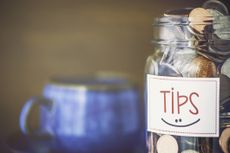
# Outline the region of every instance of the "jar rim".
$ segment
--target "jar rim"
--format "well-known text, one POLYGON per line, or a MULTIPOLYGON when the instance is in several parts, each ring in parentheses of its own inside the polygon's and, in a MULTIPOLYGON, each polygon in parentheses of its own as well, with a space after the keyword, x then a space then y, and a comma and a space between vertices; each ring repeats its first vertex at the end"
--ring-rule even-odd
POLYGON ((195 17, 183 16, 177 16, 171 15, 173 16, 160 16, 155 18, 152 25, 155 26, 176 26, 174 25, 185 26, 191 24, 202 24, 206 25, 211 24, 224 24, 220 22, 226 21, 224 22, 230 22, 230 15, 226 16, 199 16, 195 17))

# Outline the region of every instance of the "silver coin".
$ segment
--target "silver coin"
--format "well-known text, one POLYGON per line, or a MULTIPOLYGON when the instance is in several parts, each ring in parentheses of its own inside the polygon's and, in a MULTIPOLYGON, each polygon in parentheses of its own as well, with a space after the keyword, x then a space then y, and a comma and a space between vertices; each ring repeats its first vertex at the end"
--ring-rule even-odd
POLYGON ((213 44, 210 44, 210 46, 216 50, 218 50, 224 52, 230 52, 229 49, 230 51, 230 40, 227 40, 221 39, 217 37, 216 38, 214 34, 212 38, 213 44))
POLYGON ((147 58, 146 63, 145 72, 149 74, 159 75, 158 74, 158 64, 151 56, 147 58))
POLYGON ((186 32, 188 31, 184 31, 184 29, 181 29, 183 28, 179 26, 174 24, 173 22, 172 25, 170 25, 162 26, 158 28, 159 32, 159 39, 164 40, 170 41, 179 40, 183 40, 187 39, 185 38, 188 34, 186 33, 186 36, 185 33, 186 32))
MULTIPOLYGON (((217 56, 225 56, 227 58, 230 54, 230 50, 223 51, 219 50, 218 50, 212 46, 210 45, 208 49, 208 52, 211 53, 215 54, 217 56)), ((225 58, 224 57, 224 59, 225 59, 225 58)))
POLYGON ((230 96, 226 98, 225 99, 220 101, 220 110, 221 114, 220 119, 222 123, 221 124, 222 129, 224 127, 230 127, 230 111, 229 113, 230 107, 230 96), (227 119, 226 117, 227 115, 227 119))
POLYGON ((175 16, 169 16, 167 17, 163 17, 155 21, 156 23, 154 24, 159 25, 159 24, 162 26, 156 26, 157 29, 154 34, 154 37, 157 37, 157 39, 171 41, 180 40, 184 41, 185 40, 189 40, 194 34, 191 33, 187 27, 189 26, 188 24, 188 20, 187 18, 183 18, 175 16))
POLYGON ((224 15, 228 15, 229 13, 227 6, 225 4, 218 0, 209 0, 205 2, 202 7, 206 9, 211 9, 216 10, 222 14, 224 15))
POLYGON ((183 48, 185 49, 178 50, 176 51, 173 61, 173 66, 177 69, 179 73, 181 73, 183 77, 188 77, 190 73, 190 64, 191 62, 197 55, 195 50, 190 48, 183 48))
POLYGON ((185 150, 180 153, 200 153, 198 151, 190 149, 186 150, 185 150))
POLYGON ((146 75, 147 73, 151 74, 158 75, 158 64, 159 60, 163 55, 163 54, 162 50, 158 49, 154 51, 156 52, 155 53, 147 58, 146 62, 145 71, 146 75))
POLYGON ((230 106, 230 96, 225 99, 220 101, 220 102, 221 106, 220 104, 221 110, 221 112, 229 112, 230 106))
POLYGON ((215 9, 207 9, 212 16, 214 17, 213 24, 213 29, 215 29, 215 33, 219 38, 224 39, 229 38, 229 35, 226 35, 226 34, 222 32, 223 27, 224 29, 225 23, 222 22, 224 21, 219 21, 219 17, 223 16, 223 14, 217 10, 215 9))
POLYGON ((222 61, 220 62, 223 62, 229 58, 230 58, 230 40, 226 40, 218 38, 216 35, 213 35, 212 38, 212 42, 214 42, 209 45, 209 50, 205 53, 208 55, 213 56, 213 58, 217 58, 218 59, 222 61))
POLYGON ((158 65, 158 75, 161 76, 167 76, 178 77, 182 77, 181 73, 179 73, 179 71, 175 69, 176 68, 171 65, 166 63, 162 63, 158 65))
POLYGON ((219 38, 227 40, 230 40, 230 34, 222 31, 215 31, 215 34, 218 35, 219 38))
POLYGON ((221 68, 221 74, 223 74, 229 77, 230 79, 230 58, 228 58, 224 63, 221 68))
POLYGON ((230 34, 222 29, 223 30, 216 30, 215 33, 220 39, 226 40, 230 40, 230 34))
POLYGON ((153 133, 149 133, 147 141, 148 153, 154 153, 155 147, 154 146, 154 142, 153 133))
POLYGON ((196 40, 194 36, 194 33, 191 32, 189 28, 189 25, 187 25, 182 27, 181 27, 183 31, 185 40, 188 40, 190 42, 194 42, 196 40))
POLYGON ((220 104, 223 105, 228 102, 230 101, 230 78, 225 75, 222 74, 219 76, 220 80, 220 104))
POLYGON ((230 39, 229 30, 230 21, 230 17, 226 17, 226 16, 224 17, 216 17, 213 23, 213 25, 214 33, 220 38, 225 40, 229 40, 230 39))
POLYGON ((178 149, 178 144, 176 140, 173 136, 169 135, 164 135, 160 137, 157 142, 157 152, 160 153, 178 153, 179 147, 178 149))
POLYGON ((223 16, 223 14, 217 10, 211 9, 207 9, 212 16, 215 17, 223 16))
POLYGON ((179 142, 180 148, 181 150, 185 150, 190 149, 194 150, 198 149, 200 144, 199 143, 199 139, 196 137, 180 137, 180 144, 179 142))
POLYGON ((217 18, 216 16, 213 22, 213 28, 216 30, 214 31, 218 30, 220 31, 224 30, 226 32, 230 31, 229 30, 230 17, 228 16, 218 16, 217 18))
POLYGON ((214 53, 214 55, 210 55, 209 53, 202 52, 198 50, 197 53, 202 56, 216 63, 221 63, 225 60, 221 58, 220 57, 216 57, 214 53))

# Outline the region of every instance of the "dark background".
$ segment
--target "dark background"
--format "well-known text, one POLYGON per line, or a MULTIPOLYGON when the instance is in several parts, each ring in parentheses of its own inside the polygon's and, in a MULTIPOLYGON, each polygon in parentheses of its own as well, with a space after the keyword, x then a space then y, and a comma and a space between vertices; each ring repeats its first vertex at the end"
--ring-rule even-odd
POLYGON ((152 38, 152 24, 154 17, 161 15, 165 10, 183 7, 196 6, 200 6, 205 0, 62 0, 64 1, 56 0, 1 0, 0 3, 0 103, 0 136, 4 138, 18 130, 18 121, 20 110, 27 99, 33 95, 39 95, 44 85, 49 79, 52 76, 60 75, 73 76, 99 71, 114 71, 123 72, 129 74, 138 80, 139 84, 142 86, 145 61, 146 57, 153 52, 152 46, 150 42, 152 38))

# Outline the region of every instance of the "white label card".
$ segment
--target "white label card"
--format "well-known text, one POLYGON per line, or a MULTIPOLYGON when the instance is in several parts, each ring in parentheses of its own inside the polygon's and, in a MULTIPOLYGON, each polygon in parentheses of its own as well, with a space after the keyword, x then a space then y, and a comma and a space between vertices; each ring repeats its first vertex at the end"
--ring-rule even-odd
POLYGON ((148 74, 147 77, 147 130, 152 132, 164 134, 176 135, 183 136, 206 137, 219 137, 219 78, 193 78, 171 77, 157 76, 148 74))

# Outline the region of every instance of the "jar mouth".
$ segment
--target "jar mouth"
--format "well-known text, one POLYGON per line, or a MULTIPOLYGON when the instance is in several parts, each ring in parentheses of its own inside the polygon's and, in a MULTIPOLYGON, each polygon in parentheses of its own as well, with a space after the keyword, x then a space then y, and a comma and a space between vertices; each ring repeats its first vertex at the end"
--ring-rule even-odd
POLYGON ((187 26, 192 24, 201 25, 225 25, 229 27, 230 29, 229 23, 230 25, 230 15, 226 16, 207 16, 197 15, 196 17, 182 16, 177 15, 173 16, 161 16, 154 19, 153 26, 187 26))
POLYGON ((157 44, 168 45, 166 44, 174 45, 174 44, 178 45, 189 46, 193 46, 199 44, 206 45, 203 43, 208 43, 212 42, 212 37, 216 37, 213 35, 215 35, 219 38, 227 40, 230 40, 230 16, 219 16, 215 17, 211 16, 199 16, 195 17, 183 16, 162 16, 157 18, 156 18, 153 23, 154 33, 154 37, 152 43, 157 44))

